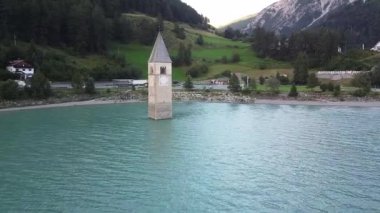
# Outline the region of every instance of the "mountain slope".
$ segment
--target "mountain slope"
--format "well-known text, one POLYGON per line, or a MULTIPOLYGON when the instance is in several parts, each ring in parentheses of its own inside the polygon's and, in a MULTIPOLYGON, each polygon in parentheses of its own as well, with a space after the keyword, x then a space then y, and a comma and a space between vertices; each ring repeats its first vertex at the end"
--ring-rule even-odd
POLYGON ((233 22, 225 26, 218 28, 219 31, 223 31, 227 29, 228 28, 232 28, 234 30, 239 30, 244 28, 250 23, 255 19, 253 18, 257 15, 249 15, 251 16, 247 16, 233 22))
POLYGON ((365 47, 370 48, 374 46, 380 39, 380 0, 368 0, 364 2, 362 1, 358 1, 352 4, 350 4, 338 10, 332 12, 328 14, 324 17, 317 21, 312 24, 311 28, 325 27, 338 30, 343 33, 348 47, 353 47, 360 48, 362 44, 365 44, 365 47))
POLYGON ((281 0, 273 4, 266 8, 257 15, 252 22, 247 25, 242 31, 251 32, 254 28, 258 27, 262 27, 268 30, 273 31, 279 34, 286 35, 306 28, 312 25, 316 22, 332 12, 335 11, 356 1, 363 1, 361 0, 311 0, 307 1, 303 0, 281 0))

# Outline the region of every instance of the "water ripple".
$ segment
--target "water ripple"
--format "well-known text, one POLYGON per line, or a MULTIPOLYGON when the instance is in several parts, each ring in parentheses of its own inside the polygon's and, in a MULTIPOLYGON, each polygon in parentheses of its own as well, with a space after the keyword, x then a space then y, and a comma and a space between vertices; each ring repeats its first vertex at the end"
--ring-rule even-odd
POLYGON ((377 126, 380 121, 380 108, 284 106, 188 103, 175 104, 174 120, 156 122, 146 119, 147 110, 145 104, 138 104, 79 107, 0 113, 0 212, 6 212, 211 212, 380 212, 380 133, 377 126))

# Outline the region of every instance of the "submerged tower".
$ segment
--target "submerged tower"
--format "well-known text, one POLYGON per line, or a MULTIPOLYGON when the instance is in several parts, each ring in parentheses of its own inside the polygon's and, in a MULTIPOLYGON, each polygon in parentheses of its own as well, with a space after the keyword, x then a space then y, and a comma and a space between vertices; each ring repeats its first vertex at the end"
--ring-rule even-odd
POLYGON ((149 118, 157 120, 164 119, 168 119, 172 118, 172 60, 171 60, 167 49, 161 34, 159 32, 148 62, 148 82, 149 86, 148 91, 149 94, 148 101, 149 106, 148 109, 149 118))

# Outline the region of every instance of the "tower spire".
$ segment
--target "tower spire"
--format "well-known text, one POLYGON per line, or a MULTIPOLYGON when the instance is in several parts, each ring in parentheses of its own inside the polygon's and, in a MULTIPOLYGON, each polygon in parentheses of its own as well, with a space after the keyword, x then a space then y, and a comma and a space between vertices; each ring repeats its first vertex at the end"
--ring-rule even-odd
POLYGON ((159 31, 152 51, 149 59, 149 63, 156 63, 160 62, 163 63, 172 63, 172 60, 171 60, 167 49, 162 36, 160 32, 159 31))

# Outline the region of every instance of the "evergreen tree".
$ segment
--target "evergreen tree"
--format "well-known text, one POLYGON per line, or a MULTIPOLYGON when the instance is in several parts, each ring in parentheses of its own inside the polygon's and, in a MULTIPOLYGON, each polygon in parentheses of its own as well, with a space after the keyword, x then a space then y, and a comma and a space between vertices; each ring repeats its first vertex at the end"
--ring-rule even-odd
POLYGON ((297 88, 295 84, 293 84, 290 91, 288 95, 290 97, 294 97, 294 98, 298 97, 299 94, 298 93, 297 88))
POLYGON ((257 90, 257 86, 256 79, 254 78, 249 78, 249 85, 248 85, 250 89, 256 91, 257 90))
POLYGON ((8 80, 4 82, 0 82, 0 101, 1 99, 8 100, 14 100, 18 98, 19 96, 19 91, 18 84, 13 80, 8 80))
POLYGON ((232 56, 231 62, 233 63, 237 63, 240 62, 241 59, 239 54, 238 53, 234 53, 232 56))
MULTIPOLYGON (((125 43, 132 40, 129 23, 125 21, 127 19, 120 19, 124 13, 133 11, 145 13, 151 16, 158 16, 159 24, 153 24, 149 21, 142 22, 137 31, 140 31, 144 33, 136 33, 136 37, 141 43, 151 45, 157 33, 157 26, 161 24, 161 30, 163 30, 163 19, 187 23, 196 26, 200 26, 205 23, 205 18, 196 12, 193 8, 178 0, 162 0, 158 1, 150 0, 54 0, 0 0, 0 40, 7 39, 7 43, 13 40, 13 35, 19 40, 26 42, 34 41, 37 44, 50 45, 58 47, 67 47, 75 51, 83 54, 91 52, 105 52, 107 44, 111 39, 115 39, 125 43)), ((184 37, 186 36, 183 28, 178 28, 179 37, 184 37)))
POLYGON ((334 88, 333 95, 336 97, 340 96, 341 92, 341 87, 338 83, 338 85, 335 85, 334 88))
POLYGON ((280 81, 278 79, 271 77, 273 78, 268 79, 266 82, 267 87, 269 88, 271 93, 274 94, 278 94, 280 92, 279 89, 280 85, 280 81))
POLYGON ((26 60, 33 65, 35 69, 36 69, 40 68, 43 62, 43 52, 37 48, 34 42, 31 42, 26 52, 26 60))
POLYGON ((260 75, 259 80, 260 85, 264 85, 265 81, 265 79, 262 75, 261 77, 260 75))
POLYGON ((351 83, 354 87, 357 87, 361 89, 367 93, 369 93, 371 90, 371 75, 370 77, 369 73, 364 72, 355 75, 354 78, 351 83))
POLYGON ((186 47, 185 46, 183 43, 180 43, 176 58, 175 59, 175 65, 178 66, 182 66, 185 62, 186 47))
POLYGON ((372 85, 375 86, 379 87, 380 85, 380 64, 376 66, 372 69, 371 73, 372 75, 372 85))
POLYGON ((4 0, 0 0, 0 41, 6 38, 8 33, 7 18, 6 10, 4 2, 4 0))
POLYGON ((95 7, 92 11, 90 22, 89 41, 89 47, 88 51, 93 52, 101 52, 105 50, 106 50, 106 45, 108 38, 108 33, 107 35, 108 28, 102 7, 96 6, 95 7))
POLYGON ((205 45, 204 44, 204 39, 202 35, 198 35, 198 37, 196 41, 196 45, 197 44, 201 46, 205 45))
POLYGON ((188 75, 186 80, 183 86, 184 88, 184 89, 188 90, 192 90, 194 87, 192 80, 192 77, 189 75, 188 75))
POLYGON ((87 79, 86 77, 85 84, 85 93, 88 94, 95 94, 96 92, 95 87, 95 83, 93 78, 92 77, 88 77, 87 79))
POLYGON ((185 29, 179 26, 178 23, 175 23, 175 25, 173 31, 176 35, 177 38, 182 40, 186 39, 185 29))
POLYGON ((306 54, 304 53, 299 53, 295 62, 294 63, 294 77, 293 82, 298 85, 302 85, 307 83, 308 75, 308 59, 306 54))
POLYGON ((165 27, 163 18, 161 14, 159 14, 157 18, 158 28, 158 29, 160 32, 164 32, 165 31, 165 27))
POLYGON ((44 99, 50 97, 52 92, 49 80, 45 77, 43 73, 39 72, 37 72, 37 73, 33 75, 31 82, 31 87, 30 89, 32 97, 39 99, 44 99))
POLYGON ((191 50, 192 48, 191 44, 189 44, 185 51, 184 56, 184 64, 188 66, 190 66, 192 63, 192 50, 191 50))
POLYGON ((224 37, 229 39, 233 39, 234 37, 234 30, 230 27, 228 27, 224 32, 224 37))
POLYGON ((75 72, 72 77, 71 83, 72 87, 75 91, 75 92, 80 93, 83 91, 83 87, 85 86, 85 82, 83 77, 79 72, 75 72))
POLYGON ((131 41, 133 37, 133 32, 130 21, 128 20, 126 16, 122 16, 122 15, 116 18, 115 19, 113 25, 113 35, 114 39, 118 40, 118 41, 123 43, 127 43, 131 41))
POLYGON ((240 82, 237 76, 235 76, 237 75, 233 73, 230 78, 229 82, 229 86, 228 87, 230 91, 236 93, 234 92, 239 92, 241 91, 241 87, 240 82))
POLYGON ((307 83, 307 87, 310 88, 314 88, 318 86, 319 86, 319 82, 318 78, 317 78, 315 73, 311 73, 308 78, 307 83))

